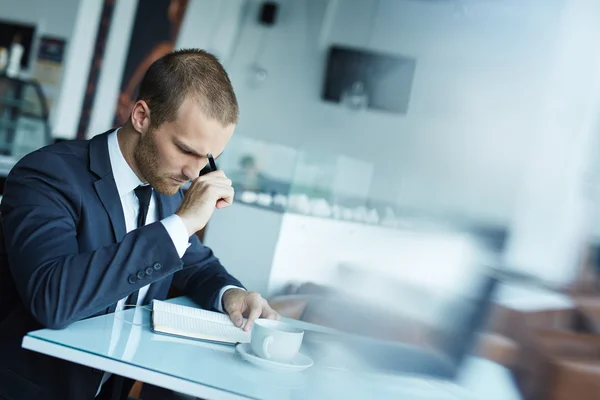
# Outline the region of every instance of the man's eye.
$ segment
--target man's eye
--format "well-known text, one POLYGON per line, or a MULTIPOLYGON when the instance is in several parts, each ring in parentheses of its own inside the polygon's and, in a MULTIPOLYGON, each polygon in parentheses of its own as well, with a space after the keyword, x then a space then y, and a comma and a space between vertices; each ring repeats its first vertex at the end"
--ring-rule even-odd
POLYGON ((189 155, 193 153, 183 148, 179 147, 179 150, 184 154, 189 155))

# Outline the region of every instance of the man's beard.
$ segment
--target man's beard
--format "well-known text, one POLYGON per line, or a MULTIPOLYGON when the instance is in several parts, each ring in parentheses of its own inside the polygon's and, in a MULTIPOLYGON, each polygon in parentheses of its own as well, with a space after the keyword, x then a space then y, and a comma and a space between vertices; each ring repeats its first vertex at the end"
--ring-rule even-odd
POLYGON ((164 195, 172 195, 176 193, 179 187, 173 184, 170 179, 166 179, 159 176, 160 167, 158 162, 159 156, 157 148, 153 138, 153 132, 148 132, 148 134, 140 138, 138 145, 134 154, 134 159, 138 169, 142 175, 155 190, 164 195))

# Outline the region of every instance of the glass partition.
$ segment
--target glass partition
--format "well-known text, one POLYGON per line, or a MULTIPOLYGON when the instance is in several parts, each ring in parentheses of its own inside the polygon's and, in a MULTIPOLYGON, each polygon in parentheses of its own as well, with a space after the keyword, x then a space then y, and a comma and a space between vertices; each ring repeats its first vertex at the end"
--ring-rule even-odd
POLYGON ((360 159, 342 154, 334 154, 306 146, 299 148, 254 138, 236 132, 223 154, 217 160, 218 167, 223 170, 232 181, 236 191, 235 202, 283 213, 296 214, 402 230, 437 231, 456 231, 471 232, 488 242, 491 247, 498 249, 503 246, 506 233, 504 229, 482 225, 472 221, 451 216, 437 215, 403 207, 392 199, 384 200, 374 198, 370 193, 376 171, 373 164, 360 159))
POLYGON ((381 215, 385 215, 385 207, 379 210, 370 205, 369 193, 374 167, 371 163, 344 155, 327 153, 313 149, 292 147, 256 139, 235 133, 224 153, 218 159, 219 168, 226 172, 236 190, 236 201, 285 212, 304 214, 318 217, 351 220, 359 222, 377 224, 382 221, 381 215))

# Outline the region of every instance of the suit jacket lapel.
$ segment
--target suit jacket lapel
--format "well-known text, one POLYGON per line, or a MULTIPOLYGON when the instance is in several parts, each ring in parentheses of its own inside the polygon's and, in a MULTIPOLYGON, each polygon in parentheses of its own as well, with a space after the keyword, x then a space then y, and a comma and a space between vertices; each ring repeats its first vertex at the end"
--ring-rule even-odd
POLYGON ((115 236, 116 242, 120 242, 126 233, 126 227, 122 207, 114 180, 110 177, 106 177, 95 182, 94 185, 96 191, 100 199, 110 218, 114 236, 115 236))
POLYGON ((108 150, 107 134, 111 132, 112 130, 96 136, 90 142, 90 169, 100 178, 94 183, 94 187, 101 201, 109 216, 116 242, 120 242, 126 233, 126 226, 122 206, 112 171, 108 150))
MULTIPOLYGON (((100 178, 93 184, 97 194, 108 214, 111 222, 112 229, 116 242, 120 242, 126 233, 126 226, 123 211, 118 192, 112 171, 108 150, 107 135, 113 130, 110 130, 91 139, 89 148, 90 166, 90 170, 100 178)), ((107 313, 115 312, 117 304, 116 303, 107 308, 107 313)))

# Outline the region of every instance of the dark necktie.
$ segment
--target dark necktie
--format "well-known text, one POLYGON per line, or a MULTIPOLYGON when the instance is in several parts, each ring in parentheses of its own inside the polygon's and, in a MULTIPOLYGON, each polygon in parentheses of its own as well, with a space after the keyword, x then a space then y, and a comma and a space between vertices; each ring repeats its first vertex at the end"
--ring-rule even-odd
POLYGON ((151 196, 152 198, 152 188, 149 184, 144 186, 138 186, 134 191, 135 194, 139 201, 139 210, 137 222, 137 227, 139 228, 145 225, 145 223, 149 207, 151 196))
MULTIPOLYGON (((134 189, 134 192, 139 201, 139 209, 137 221, 137 228, 143 227, 145 224, 150 202, 152 195, 152 187, 149 185, 141 186, 141 185, 134 189)), ((138 298, 138 290, 129 295, 125 303, 127 305, 136 305, 138 298)))

